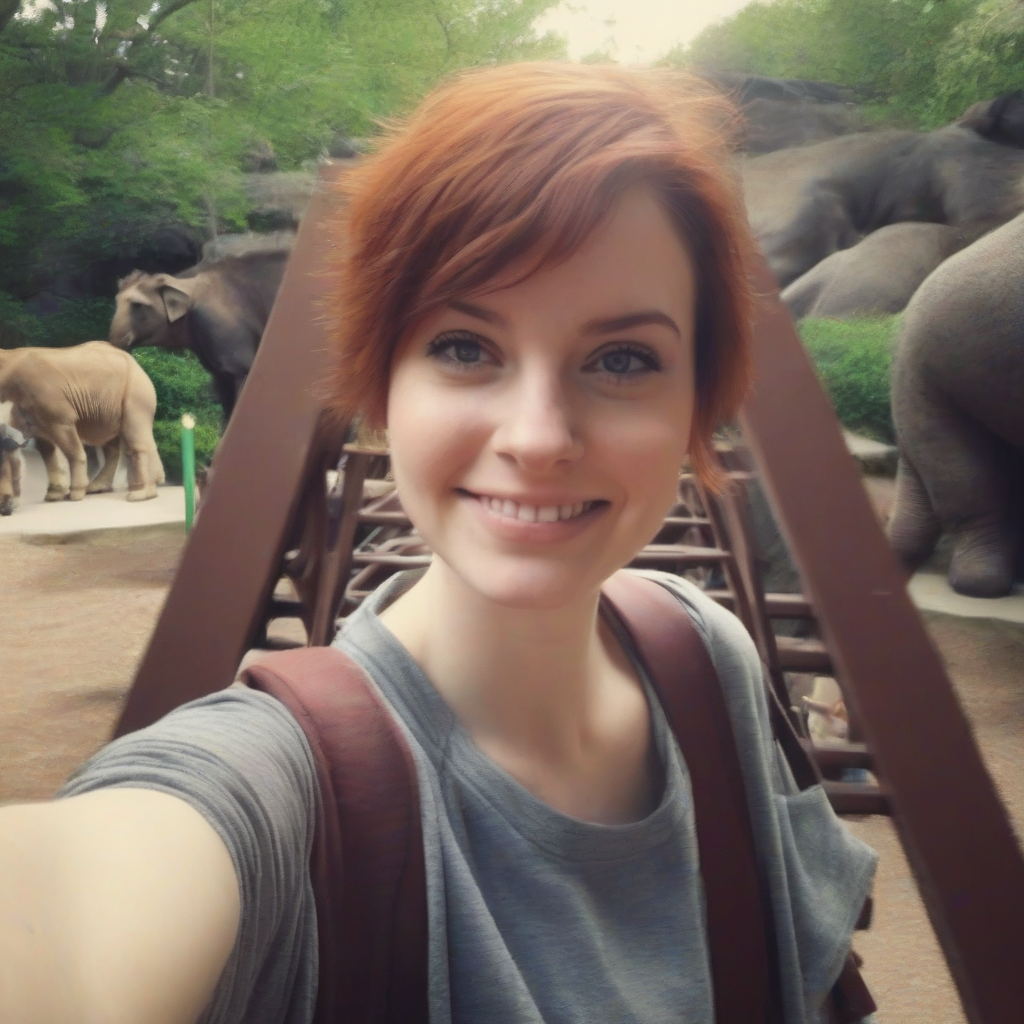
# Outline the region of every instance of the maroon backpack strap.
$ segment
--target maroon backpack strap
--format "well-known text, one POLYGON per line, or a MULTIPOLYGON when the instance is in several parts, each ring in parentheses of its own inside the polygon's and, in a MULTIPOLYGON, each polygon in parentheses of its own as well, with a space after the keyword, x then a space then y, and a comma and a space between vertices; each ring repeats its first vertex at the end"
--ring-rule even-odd
POLYGON ((320 647, 269 654, 247 668, 242 680, 282 701, 302 727, 314 756, 321 795, 310 866, 316 905, 320 958, 315 1024, 428 1024, 426 879, 415 761, 403 734, 360 667, 337 649, 320 647))
POLYGON ((717 1024, 778 1024, 782 1019, 781 987, 774 926, 763 874, 759 870, 745 788, 733 730, 717 674, 701 636, 678 600, 659 584, 626 572, 618 572, 605 583, 601 595, 623 625, 640 654, 682 752, 691 779, 700 862, 706 901, 707 926, 717 1024))

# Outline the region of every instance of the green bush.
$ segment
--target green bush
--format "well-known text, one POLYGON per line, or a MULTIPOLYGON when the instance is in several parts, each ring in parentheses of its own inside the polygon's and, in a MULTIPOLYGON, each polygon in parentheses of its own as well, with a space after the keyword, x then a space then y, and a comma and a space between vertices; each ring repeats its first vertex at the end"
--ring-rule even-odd
POLYGON ((0 290, 0 348, 12 348, 27 345, 49 347, 67 347, 91 340, 106 339, 114 307, 113 299, 91 298, 62 301, 55 312, 42 316, 27 312, 22 303, 0 290))
POLYGON ((157 406, 154 436, 169 482, 182 483, 180 420, 183 413, 191 413, 196 419, 195 439, 196 467, 210 464, 222 431, 222 410, 213 397, 210 376, 192 352, 177 353, 155 348, 134 348, 133 354, 152 381, 157 395, 157 406))
POLYGON ((195 416, 198 421, 212 424, 220 429, 222 412, 213 395, 210 376, 193 353, 189 351, 179 353, 153 347, 137 347, 131 352, 153 383, 157 396, 156 420, 177 419, 186 412, 195 416))
MULTIPOLYGON (((167 483, 182 484, 181 424, 180 419, 170 420, 155 420, 154 425, 154 437, 166 473, 167 483)), ((207 465, 211 462, 220 438, 220 430, 208 423, 197 423, 194 436, 196 468, 207 465)))
POLYGON ((894 316, 881 318, 864 318, 848 320, 826 319, 805 319, 799 325, 799 332, 841 422, 849 429, 881 441, 893 443, 895 438, 890 401, 890 368, 893 342, 900 318, 894 316))

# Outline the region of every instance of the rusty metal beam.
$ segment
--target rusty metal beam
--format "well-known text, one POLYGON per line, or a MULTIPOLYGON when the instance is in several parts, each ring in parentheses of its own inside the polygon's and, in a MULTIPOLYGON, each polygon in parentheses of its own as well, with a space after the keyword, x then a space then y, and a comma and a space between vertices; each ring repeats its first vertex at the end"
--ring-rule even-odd
POLYGON ((1018 1024, 1024 1017, 1024 858, 940 660, 907 593, 904 576, 881 531, 835 417, 763 260, 754 269, 754 282, 761 296, 754 326, 755 390, 741 414, 742 425, 776 516, 797 563, 854 712, 859 718, 885 787, 904 848, 972 1024, 1018 1024))
POLYGON ((315 441, 322 406, 311 390, 326 372, 329 344, 320 304, 325 282, 316 272, 327 248, 331 246, 330 217, 334 201, 329 187, 341 172, 339 164, 325 165, 300 230, 251 372, 218 450, 216 469, 160 617, 114 733, 118 736, 152 723, 178 705, 229 685, 244 652, 250 647, 278 574, 289 525, 295 514, 310 460, 321 458, 315 441))

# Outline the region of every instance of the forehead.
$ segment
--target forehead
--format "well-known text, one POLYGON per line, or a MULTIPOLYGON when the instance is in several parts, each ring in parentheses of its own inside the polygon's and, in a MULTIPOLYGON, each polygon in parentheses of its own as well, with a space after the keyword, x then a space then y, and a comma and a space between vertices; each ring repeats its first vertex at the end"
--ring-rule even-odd
POLYGON ((487 296, 487 304, 501 312, 529 318, 533 315, 557 316, 568 327, 571 321, 649 310, 664 311, 682 326, 692 324, 696 297, 693 263, 684 239, 654 194, 647 188, 635 187, 624 193, 609 213, 573 255, 563 262, 546 266, 511 287, 488 289, 478 294, 487 296))

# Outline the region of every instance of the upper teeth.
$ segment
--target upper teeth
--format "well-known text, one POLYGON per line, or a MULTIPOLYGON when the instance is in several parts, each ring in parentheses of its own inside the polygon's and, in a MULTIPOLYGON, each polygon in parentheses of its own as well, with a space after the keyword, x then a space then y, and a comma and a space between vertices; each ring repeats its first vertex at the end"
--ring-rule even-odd
POLYGON ((484 496, 480 499, 491 512, 507 518, 513 518, 529 522, 553 522, 561 519, 565 520, 579 515, 594 502, 578 502, 573 504, 542 506, 536 506, 484 496))

